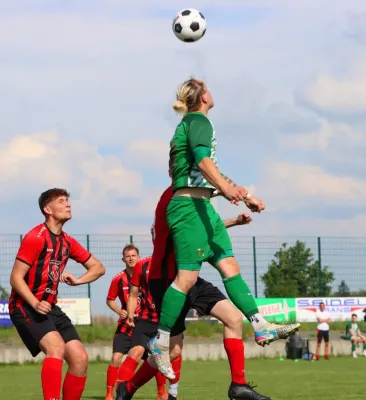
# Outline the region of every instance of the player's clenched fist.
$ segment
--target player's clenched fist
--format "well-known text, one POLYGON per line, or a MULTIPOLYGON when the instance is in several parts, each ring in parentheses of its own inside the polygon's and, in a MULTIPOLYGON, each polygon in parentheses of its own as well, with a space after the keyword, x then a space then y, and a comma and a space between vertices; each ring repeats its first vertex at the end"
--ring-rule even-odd
POLYGON ((127 311, 122 309, 120 312, 120 318, 122 319, 126 319, 128 315, 127 311))
POLYGON ((71 272, 67 272, 63 274, 62 275, 60 279, 61 282, 64 283, 68 284, 70 286, 75 286, 80 285, 80 283, 79 278, 76 278, 71 272))
POLYGON ((135 327, 134 320, 134 316, 130 317, 132 316, 128 316, 127 318, 127 322, 126 320, 128 326, 133 328, 135 327))
POLYGON ((228 186, 224 192, 223 190, 223 193, 224 197, 235 204, 235 202, 244 201, 248 193, 246 189, 242 187, 238 186, 228 185, 228 186))
POLYGON ((256 212, 260 213, 260 212, 265 210, 265 203, 260 199, 253 196, 252 196, 245 198, 244 202, 249 209, 253 212, 256 212))
POLYGON ((50 312, 51 310, 51 305, 47 302, 42 300, 37 302, 34 307, 35 311, 36 311, 41 314, 45 314, 44 315, 50 312))

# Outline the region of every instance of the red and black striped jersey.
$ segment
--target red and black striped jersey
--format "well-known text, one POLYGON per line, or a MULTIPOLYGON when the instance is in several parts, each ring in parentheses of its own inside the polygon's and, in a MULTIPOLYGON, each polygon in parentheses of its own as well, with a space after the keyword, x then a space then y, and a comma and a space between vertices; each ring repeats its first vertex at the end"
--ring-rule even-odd
POLYGON ((151 263, 151 257, 147 257, 138 261, 134 268, 131 280, 131 284, 139 288, 141 293, 141 308, 139 316, 141 319, 145 319, 154 322, 158 322, 158 317, 152 297, 148 287, 149 271, 151 263))
MULTIPOLYGON (((83 264, 89 260, 91 253, 85 249, 82 245, 73 238, 64 232, 58 235, 51 232, 44 222, 34 228, 24 236, 19 250, 17 254, 16 259, 28 265, 29 269, 25 276, 25 281, 35 297, 40 301, 46 301, 52 305, 56 304, 57 300, 58 287, 60 278, 66 266, 68 259, 70 258, 79 263, 83 264)), ((10 313, 17 307, 21 307, 24 301, 14 290, 12 290, 9 302, 10 313)))
MULTIPOLYGON (((131 278, 127 271, 128 270, 123 270, 112 279, 108 293, 107 300, 114 300, 118 297, 120 301, 122 309, 127 311, 127 304, 130 286, 131 284, 131 278)), ((131 337, 134 329, 127 325, 127 318, 120 318, 118 321, 118 331, 126 334, 131 337)), ((140 312, 140 303, 135 312, 138 316, 140 312)))
POLYGON ((173 240, 169 230, 166 215, 167 208, 171 199, 174 195, 172 186, 169 186, 162 195, 156 207, 154 224, 152 228, 153 242, 154 247, 150 269, 149 278, 152 279, 174 280, 177 274, 177 269, 176 265, 173 240))

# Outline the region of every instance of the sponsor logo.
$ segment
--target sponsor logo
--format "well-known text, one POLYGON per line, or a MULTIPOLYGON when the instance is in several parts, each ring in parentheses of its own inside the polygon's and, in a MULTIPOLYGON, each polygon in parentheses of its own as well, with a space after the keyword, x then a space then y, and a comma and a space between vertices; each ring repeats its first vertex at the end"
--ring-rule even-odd
POLYGON ((46 288, 45 292, 48 293, 55 295, 57 294, 57 291, 55 290, 49 289, 51 288, 46 288))
POLYGON ((49 275, 50 279, 54 282, 58 282, 59 281, 61 272, 60 271, 61 262, 57 260, 52 260, 50 261, 49 270, 49 275))
POLYGON ((318 311, 320 303, 325 303, 325 310, 330 313, 348 313, 356 311, 362 309, 366 308, 366 298, 351 298, 353 297, 345 298, 338 298, 308 298, 296 299, 296 304, 299 310, 307 310, 315 313, 318 311))
POLYGON ((0 314, 7 314, 9 311, 8 303, 0 303, 0 314))
POLYGON ((53 249, 47 249, 47 252, 53 252, 53 249))

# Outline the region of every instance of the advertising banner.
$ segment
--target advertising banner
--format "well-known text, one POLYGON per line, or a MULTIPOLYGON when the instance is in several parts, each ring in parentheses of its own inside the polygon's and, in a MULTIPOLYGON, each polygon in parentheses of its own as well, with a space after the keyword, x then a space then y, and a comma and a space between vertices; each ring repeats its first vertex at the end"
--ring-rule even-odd
POLYGON ((8 300, 0 300, 0 326, 11 326, 13 325, 10 319, 9 312, 9 304, 8 300))
MULTIPOLYGON (((296 320, 296 307, 294 298, 257 298, 256 301, 258 308, 260 312, 268 321, 272 322, 281 323, 296 320)), ((244 320, 247 321, 245 317, 244 316, 244 320)))
POLYGON ((62 311, 66 313, 71 320, 74 325, 91 325, 91 317, 90 298, 76 298, 74 299, 59 299, 57 304, 62 310, 62 311))
POLYGON ((296 298, 296 318, 298 322, 316 322, 317 320, 315 314, 319 308, 319 305, 322 301, 325 305, 325 309, 330 315, 333 321, 349 321, 353 313, 357 315, 359 320, 363 320, 366 310, 366 297, 331 297, 325 298, 319 297, 317 298, 296 298))

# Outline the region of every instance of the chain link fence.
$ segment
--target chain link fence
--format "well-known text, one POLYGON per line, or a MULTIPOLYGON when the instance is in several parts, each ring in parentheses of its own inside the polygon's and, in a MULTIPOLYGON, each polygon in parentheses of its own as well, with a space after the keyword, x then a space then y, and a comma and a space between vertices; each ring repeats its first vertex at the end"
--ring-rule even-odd
MULTIPOLYGON (((328 267, 335 277, 332 289, 336 290, 340 282, 344 279, 352 291, 366 289, 366 238, 304 237, 266 237, 232 236, 233 250, 240 264, 243 277, 256 297, 263 297, 264 287, 261 277, 267 270, 275 254, 284 242, 291 246, 298 240, 302 241, 311 251, 314 257, 314 261, 319 261, 320 268, 328 267)), ((139 248, 141 257, 151 255, 152 249, 151 237, 147 235, 111 235, 73 235, 77 240, 103 262, 106 267, 107 271, 105 276, 91 285, 72 287, 61 284, 59 290, 59 298, 81 298, 92 297, 92 311, 94 315, 106 312, 105 299, 111 279, 123 268, 121 250, 127 244, 132 242, 139 248)), ((0 235, 0 286, 8 292, 10 289, 9 278, 12 266, 22 238, 20 235, 0 235)), ((204 265, 201 272, 201 277, 213 283, 222 290, 224 290, 219 273, 209 265, 204 265)), ((70 260, 66 269, 78 275, 81 273, 80 266, 70 260)), ((319 281, 319 287, 323 284, 319 281)))

